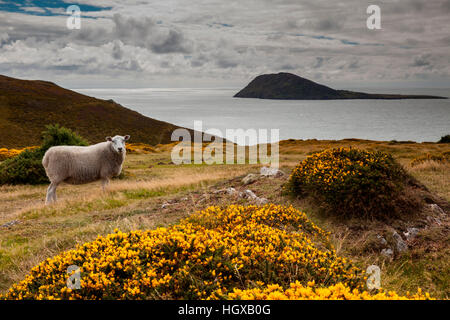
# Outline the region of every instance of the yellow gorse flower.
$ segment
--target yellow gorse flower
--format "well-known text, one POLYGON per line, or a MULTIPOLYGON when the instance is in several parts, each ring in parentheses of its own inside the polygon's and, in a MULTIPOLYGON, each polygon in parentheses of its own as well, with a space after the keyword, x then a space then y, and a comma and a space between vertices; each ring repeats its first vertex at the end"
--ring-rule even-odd
MULTIPOLYGON (((309 220, 305 214, 293 208, 270 204, 263 206, 246 206, 210 207, 189 217, 178 224, 168 228, 124 233, 116 229, 114 234, 100 236, 95 240, 46 260, 33 268, 23 281, 13 285, 2 298, 7 299, 236 299, 265 298, 269 299, 334 298, 351 298, 357 295, 351 290, 357 289, 361 297, 368 298, 372 297, 363 291, 364 278, 360 270, 346 259, 337 256, 333 248, 329 245, 328 234, 309 220), (80 268, 81 289, 68 289, 66 283, 68 278, 67 267, 74 264, 80 268)), ((421 298, 429 297, 421 294, 421 298)))
POLYGON ((391 200, 399 194, 403 188, 407 179, 406 171, 389 155, 381 152, 375 152, 350 148, 336 148, 313 154, 298 164, 291 173, 289 181, 285 188, 292 193, 301 196, 311 196, 318 199, 323 203, 329 205, 331 213, 343 215, 356 213, 360 215, 380 215, 393 210, 390 206, 391 200))

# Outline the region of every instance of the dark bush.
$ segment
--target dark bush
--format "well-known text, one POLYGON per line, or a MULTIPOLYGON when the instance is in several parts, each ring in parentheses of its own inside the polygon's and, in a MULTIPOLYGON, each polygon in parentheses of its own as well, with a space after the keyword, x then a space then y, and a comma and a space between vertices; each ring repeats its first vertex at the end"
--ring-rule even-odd
POLYGON ((50 147, 60 145, 78 145, 83 146, 88 145, 87 141, 69 129, 60 126, 56 124, 57 125, 48 125, 42 135, 43 141, 41 147, 33 150, 27 150, 14 157, 15 158, 8 159, 0 163, 0 184, 41 184, 49 182, 42 164, 42 159, 45 153, 50 147))
POLYGON ((448 135, 446 135, 442 137, 441 138, 438 142, 439 143, 450 143, 450 134, 448 135))

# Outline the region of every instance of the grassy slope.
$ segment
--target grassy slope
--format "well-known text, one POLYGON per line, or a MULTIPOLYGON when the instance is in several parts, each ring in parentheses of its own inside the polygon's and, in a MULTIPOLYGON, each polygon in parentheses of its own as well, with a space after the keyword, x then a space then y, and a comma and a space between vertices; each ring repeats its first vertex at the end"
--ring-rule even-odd
POLYGON ((21 80, 7 77, 0 75, 0 146, 8 148, 15 147, 23 147, 40 144, 39 138, 46 125, 56 123, 74 130, 93 143, 104 141, 106 135, 129 134, 133 137, 133 142, 141 142, 149 144, 169 143, 171 134, 177 127, 168 123, 152 119, 124 107, 112 101, 102 100, 83 95, 60 87, 50 82, 40 81, 21 80))
MULTIPOLYGON (((0 291, 6 290, 11 283, 22 279, 30 268, 44 259, 76 245, 93 239, 99 234, 109 234, 116 227, 123 231, 153 228, 174 223, 193 212, 211 205, 224 205, 232 203, 248 203, 249 200, 239 199, 233 196, 216 194, 210 191, 232 186, 240 190, 247 188, 275 203, 291 204, 307 212, 310 218, 320 226, 331 232, 338 252, 353 259, 364 269, 374 262, 382 268, 382 286, 399 292, 414 291, 419 286, 438 297, 449 298, 449 274, 442 271, 450 268, 449 256, 448 219, 440 226, 434 225, 420 235, 408 253, 391 262, 381 260, 378 250, 373 250, 375 235, 400 227, 375 222, 347 221, 336 221, 322 216, 305 202, 281 196, 280 189, 286 178, 262 179, 247 187, 240 184, 240 178, 249 172, 257 172, 259 165, 188 165, 176 166, 170 164, 170 147, 164 145, 157 153, 128 155, 125 165, 126 174, 124 179, 112 181, 109 194, 102 194, 98 183, 79 186, 62 186, 59 191, 60 203, 50 207, 43 207, 46 186, 28 186, 0 187, 0 225, 17 219, 20 223, 8 228, 1 228, 0 237, 0 291), (171 204, 162 210, 161 205, 167 202, 171 204)), ((408 166, 411 159, 426 152, 441 152, 450 150, 450 144, 406 144, 355 140, 327 141, 283 141, 280 147, 281 169, 288 173, 298 161, 305 158, 309 153, 330 147, 353 146, 390 152, 435 194, 450 202, 450 169, 448 165, 425 165, 413 168, 408 166)))

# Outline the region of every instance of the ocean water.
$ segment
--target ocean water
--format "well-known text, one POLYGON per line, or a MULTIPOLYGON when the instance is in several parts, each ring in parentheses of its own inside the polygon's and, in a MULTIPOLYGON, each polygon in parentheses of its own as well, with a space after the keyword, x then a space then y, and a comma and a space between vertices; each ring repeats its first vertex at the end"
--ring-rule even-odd
MULTIPOLYGON (((313 101, 291 101, 233 98, 233 95, 240 90, 236 88, 151 88, 147 89, 74 89, 81 93, 103 99, 111 99, 130 109, 137 111, 146 116, 192 129, 196 120, 202 120, 204 130, 214 128, 219 129, 225 137, 226 129, 279 129, 279 139, 334 139, 355 138, 388 141, 392 140, 403 141, 410 140, 419 142, 428 141, 437 141, 442 136, 450 133, 450 99, 444 100, 335 100, 313 101)), ((421 94, 450 96, 450 89, 411 89, 381 90, 359 89, 355 91, 386 93, 421 94)))

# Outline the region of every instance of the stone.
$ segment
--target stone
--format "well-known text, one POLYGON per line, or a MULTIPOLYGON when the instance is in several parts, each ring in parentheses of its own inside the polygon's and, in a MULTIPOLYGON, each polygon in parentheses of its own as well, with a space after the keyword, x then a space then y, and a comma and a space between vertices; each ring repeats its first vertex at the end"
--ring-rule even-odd
POLYGON ((377 237, 382 245, 386 245, 387 243, 386 239, 382 236, 381 235, 377 235, 377 237))
POLYGON ((254 199, 258 198, 254 192, 249 189, 245 190, 245 191, 241 193, 241 196, 244 198, 254 199))
POLYGON ((253 183, 258 180, 259 176, 255 174, 249 174, 240 181, 245 185, 247 185, 253 183))
POLYGON ((405 251, 408 249, 408 245, 406 243, 396 231, 394 231, 392 235, 394 239, 397 251, 400 253, 405 251))
POLYGON ((172 204, 168 203, 164 203, 161 207, 163 209, 164 209, 170 206, 172 204))
POLYGON ((394 254, 393 250, 389 248, 385 249, 382 249, 381 254, 382 255, 386 257, 387 258, 392 259, 394 254))
POLYGON ((9 222, 8 222, 0 226, 0 227, 7 228, 8 228, 20 223, 20 221, 18 220, 14 220, 9 222))
POLYGON ((214 193, 212 194, 221 194, 221 193, 230 195, 234 195, 238 194, 238 192, 235 188, 231 187, 229 187, 229 188, 217 190, 212 192, 214 193))
POLYGON ((253 201, 258 205, 262 205, 268 203, 268 199, 260 197, 257 196, 254 192, 249 189, 248 189, 243 192, 240 192, 239 196, 242 198, 249 199, 253 201))
POLYGON ((406 240, 411 240, 416 237, 420 230, 417 228, 407 228, 407 232, 404 232, 404 234, 406 238, 406 240))
POLYGON ((229 195, 236 195, 238 193, 236 189, 232 187, 230 187, 226 189, 226 193, 229 195))
POLYGON ((264 198, 257 197, 259 198, 255 199, 256 204, 260 205, 264 205, 264 204, 268 203, 268 199, 264 198))
POLYGON ((432 216, 427 216, 426 220, 428 221, 430 225, 435 224, 439 225, 440 227, 442 224, 442 223, 440 219, 432 216))
POLYGON ((284 172, 276 168, 272 167, 262 167, 260 170, 260 174, 261 176, 272 177, 279 177, 284 175, 284 172))
POLYGON ((431 211, 436 214, 440 216, 445 217, 446 215, 446 214, 443 209, 436 204, 430 204, 428 205, 431 211))

